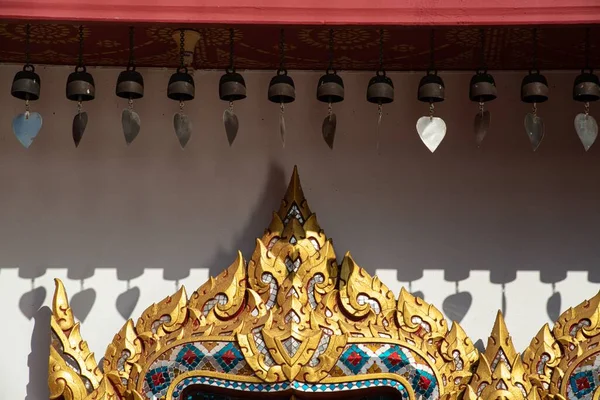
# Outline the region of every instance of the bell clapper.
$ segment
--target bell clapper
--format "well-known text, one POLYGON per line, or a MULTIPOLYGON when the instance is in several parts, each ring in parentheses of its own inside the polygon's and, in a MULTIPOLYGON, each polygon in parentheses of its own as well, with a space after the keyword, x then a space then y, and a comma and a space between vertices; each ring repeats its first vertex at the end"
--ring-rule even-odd
POLYGON ((380 135, 381 127, 383 112, 383 105, 380 103, 378 104, 377 117, 376 139, 376 149, 379 154, 380 146, 380 135))
POLYGON ((285 136, 286 132, 285 121, 284 117, 285 107, 283 102, 281 102, 280 105, 279 125, 280 129, 280 134, 282 142, 282 148, 285 148, 285 136))

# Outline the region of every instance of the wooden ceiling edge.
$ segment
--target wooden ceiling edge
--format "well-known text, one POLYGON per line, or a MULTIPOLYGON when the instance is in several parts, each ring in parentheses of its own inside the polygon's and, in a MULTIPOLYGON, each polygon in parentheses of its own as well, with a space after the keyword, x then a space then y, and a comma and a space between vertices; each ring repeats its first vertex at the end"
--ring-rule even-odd
POLYGON ((442 7, 425 5, 421 2, 399 2, 391 0, 382 0, 380 8, 372 8, 367 0, 352 0, 343 5, 309 0, 300 5, 289 6, 283 1, 262 2, 261 6, 249 6, 247 1, 233 0, 223 6, 216 0, 206 0, 199 4, 190 0, 172 0, 163 5, 149 4, 148 0, 136 0, 119 4, 114 0, 87 0, 84 4, 77 0, 3 0, 0 9, 0 21, 27 20, 58 22, 104 22, 136 24, 145 23, 160 23, 186 26, 195 24, 228 25, 328 25, 365 26, 369 25, 384 26, 502 26, 535 25, 591 25, 600 24, 600 3, 592 6, 588 0, 538 0, 535 8, 520 0, 508 0, 472 1, 448 0, 442 7))

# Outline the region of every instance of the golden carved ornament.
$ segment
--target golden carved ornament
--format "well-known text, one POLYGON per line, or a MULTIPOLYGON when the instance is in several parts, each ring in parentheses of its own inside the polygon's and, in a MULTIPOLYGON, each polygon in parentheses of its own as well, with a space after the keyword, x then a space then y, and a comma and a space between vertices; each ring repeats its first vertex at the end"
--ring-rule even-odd
POLYGON ((440 310, 402 289, 398 298, 376 277, 372 277, 347 253, 338 265, 332 241, 326 237, 304 196, 298 174, 296 168, 281 205, 248 261, 239 252, 235 261, 215 278, 211 278, 188 297, 184 288, 146 309, 137 321, 127 320, 106 350, 102 373, 81 337, 61 282, 57 280, 52 319, 53 338, 49 366, 50 399, 138 400, 153 399, 179 400, 181 390, 199 377, 217 382, 252 383, 254 388, 279 383, 301 383, 305 386, 320 384, 336 385, 369 380, 399 383, 407 400, 526 400, 553 398, 576 400, 597 400, 598 396, 574 399, 568 392, 568 380, 575 369, 593 364, 600 331, 599 296, 563 313, 553 330, 545 325, 521 357, 514 348, 503 318, 499 312, 484 354, 480 354, 459 324, 455 322, 450 329, 440 310))

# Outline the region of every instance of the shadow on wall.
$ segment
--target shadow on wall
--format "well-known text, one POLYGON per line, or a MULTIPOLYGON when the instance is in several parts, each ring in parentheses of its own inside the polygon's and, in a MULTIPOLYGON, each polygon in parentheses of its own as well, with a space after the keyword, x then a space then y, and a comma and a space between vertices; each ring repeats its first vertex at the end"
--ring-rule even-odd
POLYGON ((37 311, 33 317, 35 321, 31 342, 31 352, 28 356, 29 377, 29 381, 26 388, 26 400, 37 400, 49 398, 49 392, 47 383, 48 379, 48 366, 47 362, 50 352, 51 335, 50 328, 51 310, 47 307, 42 307, 37 311))

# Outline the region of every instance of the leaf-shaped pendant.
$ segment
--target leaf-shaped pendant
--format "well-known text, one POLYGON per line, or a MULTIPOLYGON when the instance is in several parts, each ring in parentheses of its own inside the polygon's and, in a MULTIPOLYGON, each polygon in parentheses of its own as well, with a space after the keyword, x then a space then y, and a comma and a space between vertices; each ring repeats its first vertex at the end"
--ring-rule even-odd
POLYGON ((333 149, 334 142, 336 130, 336 126, 337 122, 336 120, 336 116, 333 112, 325 118, 322 125, 322 132, 323 138, 330 149, 333 149))
POLYGON ((588 151, 594 143, 598 135, 598 125, 596 121, 592 116, 588 114, 580 113, 575 117, 574 122, 575 129, 584 147, 585 151, 588 151))
POLYGON ((543 139, 544 135, 544 123, 542 118, 532 113, 528 113, 525 117, 524 125, 528 137, 532 145, 533 151, 536 151, 540 145, 543 139))
POLYGON ((176 135, 179 141, 180 145, 183 150, 191 137, 192 129, 192 125, 190 120, 188 116, 182 113, 176 113, 174 116, 174 127, 176 135))
POLYGON ((81 112, 76 114, 73 120, 72 131, 72 136, 76 147, 78 147, 85 131, 88 121, 88 117, 87 112, 81 112))
POLYGON ((483 111, 485 112, 480 112, 475 115, 474 124, 475 141, 478 147, 481 146, 484 139, 488 132, 490 125, 491 115, 489 111, 483 111))
POLYGON ((230 109, 226 109, 223 114, 223 121, 228 141, 229 145, 231 146, 236 138, 238 132, 239 126, 239 122, 237 117, 235 113, 230 109))
POLYGON ((122 124, 124 136, 127 144, 128 145, 132 143, 139 133, 141 124, 141 121, 139 116, 136 112, 131 109, 124 109, 122 113, 122 124))
POLYGON ((284 115, 283 110, 280 114, 279 119, 279 126, 280 134, 282 142, 282 147, 285 148, 285 142, 286 128, 284 115))
POLYGON ((444 138, 446 133, 446 125, 442 118, 437 117, 423 116, 417 121, 416 128, 420 137, 423 142, 432 153, 436 150, 439 145, 444 138))
POLYGON ((13 120, 12 125, 13 132, 19 141, 25 148, 29 148, 35 138, 41 129, 42 125, 42 116, 36 112, 31 112, 27 113, 18 114, 13 120))

